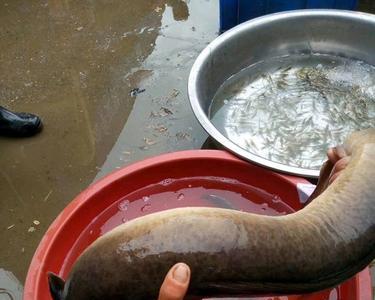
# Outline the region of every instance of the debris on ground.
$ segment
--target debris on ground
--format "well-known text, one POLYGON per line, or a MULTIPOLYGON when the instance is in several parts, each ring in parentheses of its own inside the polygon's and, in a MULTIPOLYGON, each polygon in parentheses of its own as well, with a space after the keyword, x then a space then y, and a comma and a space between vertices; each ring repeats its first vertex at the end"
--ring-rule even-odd
POLYGON ((162 8, 158 6, 159 7, 157 7, 153 10, 157 13, 158 13, 163 10, 162 9, 162 8))
POLYGON ((34 220, 33 223, 35 225, 40 225, 40 221, 36 220, 34 220))
POLYGON ((9 226, 8 225, 7 230, 13 229, 11 228, 15 227, 15 224, 13 224, 9 226))
POLYGON ((168 96, 167 101, 173 100, 175 98, 180 94, 180 91, 176 89, 173 89, 172 93, 168 96))
POLYGON ((152 111, 150 114, 149 118, 164 117, 168 116, 169 115, 173 115, 173 113, 169 108, 162 106, 164 107, 161 107, 159 112, 152 111))
POLYGON ((183 132, 180 132, 176 133, 176 136, 178 140, 191 140, 191 135, 189 133, 183 132))
POLYGON ((165 126, 161 125, 160 126, 154 127, 154 130, 159 132, 162 133, 167 131, 168 130, 165 126))
POLYGON ((36 228, 32 226, 30 228, 29 226, 28 232, 32 232, 36 231, 36 228))
POLYGON ((52 190, 50 190, 44 199, 43 202, 46 202, 52 193, 52 190))
POLYGON ((149 118, 154 118, 158 116, 158 114, 153 111, 151 111, 149 118))
POLYGON ((153 140, 152 140, 148 138, 144 138, 145 143, 150 146, 155 144, 158 142, 153 140))
POLYGON ((163 117, 168 115, 172 115, 173 113, 171 110, 165 107, 161 107, 160 111, 161 110, 162 111, 160 115, 163 117))
POLYGON ((134 97, 143 92, 145 92, 145 89, 135 88, 133 88, 130 92, 130 96, 133 97, 134 97))
POLYGON ((176 89, 173 89, 173 91, 171 95, 171 97, 175 98, 176 97, 180 94, 180 91, 176 89))

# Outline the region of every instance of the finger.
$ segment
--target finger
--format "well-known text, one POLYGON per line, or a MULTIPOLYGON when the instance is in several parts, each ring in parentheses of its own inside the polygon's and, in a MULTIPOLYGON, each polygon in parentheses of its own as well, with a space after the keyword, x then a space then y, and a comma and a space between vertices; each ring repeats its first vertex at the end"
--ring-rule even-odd
POLYGON ((317 197, 327 188, 329 180, 330 177, 333 169, 334 164, 331 160, 327 160, 323 165, 320 171, 320 173, 317 185, 315 189, 306 202, 305 205, 309 204, 309 203, 317 197))
POLYGON ((327 155, 330 161, 334 164, 341 159, 347 156, 346 152, 343 146, 340 145, 332 148, 331 148, 327 151, 327 155))
POLYGON ((339 175, 347 166, 350 160, 350 156, 345 156, 347 157, 342 158, 338 161, 336 163, 333 168, 329 181, 329 185, 330 184, 336 180, 339 175))
POLYGON ((329 161, 332 161, 330 162, 334 163, 338 160, 337 159, 334 148, 330 148, 329 150, 328 148, 327 154, 329 161))
POLYGON ((330 177, 329 181, 329 185, 333 183, 342 172, 342 171, 338 172, 337 172, 330 177))
POLYGON ((348 156, 346 157, 345 157, 341 159, 334 165, 332 173, 333 171, 333 173, 338 172, 344 170, 348 164, 350 160, 350 157, 348 156))
POLYGON ((182 300, 186 293, 189 285, 190 277, 190 268, 186 264, 182 263, 178 263, 171 268, 166 276, 164 281, 160 289, 159 296, 158 300, 182 300))
POLYGON ((333 181, 337 179, 337 178, 341 172, 346 166, 349 160, 350 156, 348 156, 343 146, 340 145, 335 147, 328 149, 327 153, 328 159, 323 165, 320 171, 318 183, 314 191, 310 196, 308 200, 305 204, 308 204, 322 193, 333 181))

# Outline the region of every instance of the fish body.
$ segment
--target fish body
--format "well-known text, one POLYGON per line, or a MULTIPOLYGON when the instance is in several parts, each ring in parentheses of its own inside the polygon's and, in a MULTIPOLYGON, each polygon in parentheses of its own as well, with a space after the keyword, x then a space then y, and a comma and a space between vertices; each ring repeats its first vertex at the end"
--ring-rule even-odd
POLYGON ((352 158, 341 175, 307 206, 298 212, 284 216, 264 216, 221 208, 179 208, 148 215, 123 224, 96 240, 78 259, 65 283, 57 277, 50 275, 50 287, 55 300, 135 299, 156 299, 161 284, 168 270, 177 262, 184 262, 190 266, 192 275, 188 294, 201 297, 273 294, 295 294, 312 292, 335 286, 348 279, 367 266, 375 257, 375 129, 369 129, 352 134, 344 145, 346 153, 352 158))

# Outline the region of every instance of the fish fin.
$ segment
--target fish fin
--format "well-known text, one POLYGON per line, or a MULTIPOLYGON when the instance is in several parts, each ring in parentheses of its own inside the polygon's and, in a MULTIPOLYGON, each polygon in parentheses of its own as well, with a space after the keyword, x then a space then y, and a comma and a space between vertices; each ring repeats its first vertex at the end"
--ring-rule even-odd
POLYGON ((53 300, 63 300, 63 292, 65 284, 64 280, 55 274, 51 272, 48 272, 48 279, 50 292, 52 296, 53 300))

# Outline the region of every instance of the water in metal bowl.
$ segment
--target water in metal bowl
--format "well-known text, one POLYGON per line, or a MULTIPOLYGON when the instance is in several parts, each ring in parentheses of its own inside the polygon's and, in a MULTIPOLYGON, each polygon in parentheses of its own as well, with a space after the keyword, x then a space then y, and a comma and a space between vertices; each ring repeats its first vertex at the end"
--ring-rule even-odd
POLYGON ((194 114, 203 127, 213 139, 227 149, 245 159, 268 168, 296 175, 316 178, 328 147, 342 142, 349 133, 362 128, 375 127, 375 84, 375 15, 337 10, 300 10, 269 15, 246 22, 222 34, 205 48, 195 61, 190 73, 188 87, 189 98, 194 114))
POLYGON ((254 64, 242 70, 228 79, 218 90, 214 97, 209 110, 209 117, 214 125, 229 139, 244 149, 274 162, 296 167, 318 170, 326 158, 326 150, 330 147, 343 142, 344 138, 354 131, 366 128, 375 127, 375 67, 361 61, 330 55, 311 54, 307 55, 300 54, 271 58, 254 64))

